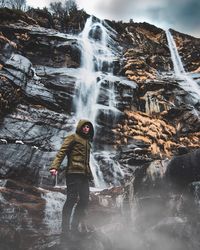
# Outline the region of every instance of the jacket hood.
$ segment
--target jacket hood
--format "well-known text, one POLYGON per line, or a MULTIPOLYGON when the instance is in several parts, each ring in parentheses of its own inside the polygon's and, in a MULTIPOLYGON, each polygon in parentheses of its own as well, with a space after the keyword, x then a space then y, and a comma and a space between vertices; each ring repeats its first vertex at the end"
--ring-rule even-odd
POLYGON ((81 136, 89 139, 92 140, 94 135, 94 129, 93 124, 88 120, 83 119, 79 120, 79 121, 76 128, 76 133, 81 136), (90 126, 90 130, 88 134, 86 135, 82 133, 82 127, 87 124, 88 124, 90 126))

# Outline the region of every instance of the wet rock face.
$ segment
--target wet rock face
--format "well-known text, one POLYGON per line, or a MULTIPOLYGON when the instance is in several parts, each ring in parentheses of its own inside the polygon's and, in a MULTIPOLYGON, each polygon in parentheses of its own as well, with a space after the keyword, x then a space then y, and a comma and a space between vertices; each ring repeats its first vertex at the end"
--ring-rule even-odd
MULTIPOLYGON (((193 199, 199 195, 199 150, 195 151, 200 145, 200 135, 199 104, 181 86, 181 81, 170 72, 173 68, 165 34, 162 30, 147 24, 124 24, 108 22, 117 33, 115 38, 120 48, 115 48, 119 53, 113 63, 113 74, 107 73, 109 65, 104 62, 101 82, 97 75, 96 81, 100 84, 100 93, 96 103, 102 107, 97 113, 94 144, 94 157, 103 173, 105 181, 111 185, 125 185, 119 190, 115 189, 92 195, 88 220, 107 233, 103 235, 97 230, 91 237, 79 242, 82 249, 113 250, 130 249, 134 247, 138 250, 160 250, 164 242, 173 242, 165 249, 184 249, 185 240, 189 234, 195 250, 200 248, 196 238, 198 225, 191 218, 198 219, 198 200, 193 199), (127 197, 127 186, 133 191, 139 205, 131 211, 130 207, 134 204, 132 195, 127 197), (179 184, 179 189, 174 191, 170 184, 179 184), (188 207, 192 204, 196 204, 196 210, 192 212, 188 207), (187 194, 181 196, 178 190, 189 190, 187 194), (126 181, 133 177, 134 182, 128 185, 126 181), (135 210, 134 219, 134 224, 130 219, 135 210), (180 154, 171 160, 175 154, 180 154)), ((33 13, 38 22, 27 17, 21 22, 19 18, 1 23, 0 44, 0 112, 1 116, 0 131, 0 190, 1 210, 0 249, 58 249, 60 245, 60 227, 62 206, 66 197, 56 188, 52 192, 32 187, 36 185, 51 189, 58 181, 51 177, 48 170, 51 163, 62 143, 65 136, 75 130, 75 112, 74 97, 79 90, 76 84, 79 79, 79 72, 81 54, 77 39, 74 36, 43 27, 53 27, 63 29, 49 14, 39 13, 33 13)), ((173 33, 180 53, 188 70, 197 71, 199 66, 198 53, 194 53, 192 46, 198 51, 199 40, 174 32, 173 33)), ((85 23, 86 15, 74 15, 72 19, 68 20, 66 30, 77 33, 81 31, 85 23)), ((102 30, 98 27, 89 34, 97 42, 101 41, 102 30)), ((65 185, 64 170, 67 162, 64 162, 58 180, 59 184, 65 185)), ((191 246, 191 242, 186 243, 191 246)))
POLYGON ((26 183, 30 183, 36 185, 45 184, 49 183, 51 185, 53 182, 52 178, 47 181, 49 177, 48 174, 48 169, 53 158, 55 154, 42 151, 38 150, 37 147, 34 147, 20 144, 21 141, 15 141, 18 143, 12 143, 0 145, 2 151, 1 158, 1 165, 3 162, 3 167, 1 168, 0 175, 1 178, 10 178, 18 181, 22 181, 26 183))
POLYGON ((135 225, 138 225, 143 237, 145 245, 144 249, 160 249, 163 242, 170 242, 163 248, 167 250, 172 249, 187 249, 193 245, 194 249, 198 249, 199 245, 199 241, 197 235, 199 231, 197 228, 199 227, 199 183, 194 181, 199 178, 199 159, 198 161, 199 149, 191 153, 175 156, 172 160, 154 161, 135 170, 135 178, 133 182, 134 188, 134 196, 137 201, 137 205, 133 207, 138 211, 134 213, 134 217, 135 225))
POLYGON ((2 213, 1 218, 1 229, 0 244, 3 248, 1 249, 28 249, 33 242, 35 236, 33 232, 35 229, 37 232, 38 225, 42 220, 44 216, 43 211, 45 206, 45 202, 43 198, 41 198, 42 194, 39 190, 33 187, 17 182, 10 180, 1 180, 0 185, 0 197, 1 201, 0 208, 2 213), (24 240, 27 236, 27 241, 25 242, 24 240), (32 235, 29 234, 30 231, 32 231, 32 235))
MULTIPOLYGON (((50 32, 39 26, 27 26, 25 27, 18 23, 10 25, 1 27, 1 30, 6 38, 12 40, 10 41, 15 41, 18 50, 25 56, 30 59, 33 64, 36 64, 48 66, 55 66, 60 67, 64 66, 77 68, 80 64, 80 51, 76 44, 76 40, 68 39, 67 35, 59 35, 59 32, 52 30, 50 32)), ((4 47, 5 53, 6 53, 8 49, 4 47)))
POLYGON ((21 242, 20 238, 20 234, 16 231, 14 226, 10 226, 10 224, 4 224, 1 226, 0 233, 0 248, 3 249, 8 250, 12 250, 16 249, 16 250, 20 249, 21 242))
MULTIPOLYGON (((182 132, 180 127, 176 127, 167 122, 160 119, 154 119, 147 115, 142 114, 138 112, 129 112, 126 117, 123 124, 119 124, 117 128, 114 130, 115 136, 115 143, 120 146, 122 144, 128 145, 135 140, 139 142, 136 145, 140 142, 145 144, 146 149, 145 153, 148 154, 153 155, 158 158, 162 155, 169 156, 178 153, 179 148, 186 148, 195 149, 199 147, 199 132, 194 132, 189 134, 184 130, 182 132), (143 133, 140 132, 143 131, 143 133)), ((143 155, 144 153, 141 148, 141 154, 143 155)), ((199 126, 197 122, 197 127, 199 126)))
POLYGON ((57 192, 56 188, 52 188, 52 191, 34 187, 21 182, 17 182, 12 180, 0 180, 0 205, 1 213, 0 246, 4 249, 14 250, 39 249, 53 249, 58 250, 73 249, 77 247, 84 250, 92 249, 103 250, 101 249, 109 250, 113 249, 112 242, 106 233, 104 233, 100 230, 95 228, 95 226, 102 227, 106 220, 111 222, 112 218, 108 207, 110 206, 113 213, 116 217, 119 208, 116 207, 116 202, 115 198, 119 195, 122 190, 113 189, 111 190, 105 190, 99 197, 99 193, 92 193, 91 198, 89 214, 89 221, 92 231, 88 233, 77 235, 72 234, 71 237, 66 239, 61 237, 61 215, 62 207, 66 198, 64 194, 57 192), (106 217, 103 223, 101 216, 102 213, 106 217), (12 206, 10 206, 10 202, 12 202, 12 206))
POLYGON ((74 122, 70 120, 68 116, 45 109, 41 108, 41 106, 29 107, 24 105, 20 105, 15 112, 5 118, 1 124, 1 133, 0 131, 1 142, 0 147, 2 148, 1 153, 2 153, 1 162, 3 166, 1 169, 1 177, 13 178, 18 180, 26 177, 24 181, 36 184, 52 184, 52 180, 48 174, 48 169, 56 153, 63 141, 66 134, 73 129, 74 122))
POLYGON ((24 42, 23 46, 26 52, 26 56, 35 64, 48 66, 59 67, 72 67, 76 68, 80 66, 80 51, 76 44, 76 41, 67 41, 67 39, 60 37, 53 37, 50 39, 47 38, 45 33, 44 35, 40 34, 37 35, 37 32, 33 32, 30 36, 30 41, 24 42))
POLYGON ((17 105, 21 102, 22 98, 22 93, 21 89, 14 86, 12 84, 9 80, 2 76, 1 78, 0 76, 0 116, 2 117, 16 108, 17 105))
MULTIPOLYGON (((142 84, 145 80, 149 79, 155 79, 157 75, 161 72, 169 71, 173 69, 173 65, 172 63, 169 49, 167 45, 166 35, 165 35, 164 31, 148 24, 143 23, 141 24, 134 23, 132 24, 123 24, 120 30, 120 39, 124 41, 125 45, 124 55, 125 59, 123 63, 123 73, 130 79, 142 84)), ((178 49, 183 60, 185 66, 185 70, 190 72, 192 71, 199 72, 199 60, 200 56, 198 52, 194 53, 193 50, 198 51, 200 44, 199 39, 189 36, 173 31, 174 38, 175 38, 178 49)), ((119 23, 116 28, 120 27, 119 23)))
POLYGON ((171 68, 170 54, 168 49, 166 45, 166 40, 165 35, 163 31, 158 29, 146 26, 145 25, 127 24, 125 32, 121 35, 127 39, 129 45, 124 54, 125 57, 123 71, 126 76, 130 79, 135 81, 141 83, 147 79, 155 79, 158 72, 163 71, 169 71, 171 68))
MULTIPOLYGON (((123 61, 120 57, 116 59, 122 67, 115 72, 117 76, 110 80, 108 76, 101 83, 101 89, 97 104, 109 106, 108 100, 112 90, 115 95, 115 104, 118 112, 109 108, 100 110, 97 117, 98 129, 96 142, 108 144, 126 145, 132 140, 137 140, 145 144, 146 156, 141 153, 143 159, 147 159, 152 157, 171 156, 180 146, 188 147, 192 149, 199 146, 199 127, 198 106, 197 102, 194 110, 190 105, 191 98, 187 98, 187 93, 180 88, 178 80, 165 74, 161 74, 157 77, 158 72, 168 71, 172 69, 170 55, 165 34, 162 30, 145 23, 141 24, 132 23, 128 24, 109 23, 118 33, 116 37, 122 43, 123 61), (139 88, 135 83, 118 77, 122 73, 128 78, 137 81, 139 88), (138 114, 138 110, 143 111, 138 114)), ((1 25, 1 48, 2 60, 1 73, 2 87, 4 83, 11 93, 9 95, 2 89, 2 114, 10 111, 20 103, 24 103, 23 109, 21 105, 13 116, 8 116, 3 123, 2 128, 8 126, 14 135, 12 139, 10 134, 2 133, 2 139, 13 142, 22 138, 25 143, 38 146, 46 150, 52 150, 54 144, 51 140, 53 133, 64 135, 64 131, 60 133, 54 129, 50 131, 51 136, 47 136, 45 126, 51 126, 68 132, 73 123, 69 121, 71 115, 75 110, 73 98, 77 91, 76 83, 79 72, 75 70, 80 66, 80 50, 76 39, 72 36, 38 26, 30 26, 28 20, 26 25, 22 22, 1 25), (22 124, 22 120, 27 122, 21 136, 16 129, 22 124), (60 121, 58 113, 65 113, 70 117, 60 121), (46 137, 39 135, 40 128, 46 137), (69 122, 68 129, 63 125, 69 122), (13 130, 8 123, 13 124, 13 130), (20 98, 23 91, 23 100, 20 98), (59 119, 56 125, 55 119, 59 119), (36 115, 36 122, 33 121, 36 115)), ((181 46, 193 38, 178 34, 179 36, 174 33, 181 46)), ((101 30, 98 25, 90 34, 98 41, 101 37, 101 30)), ((127 161, 133 164, 137 162, 139 158, 130 157, 127 161)), ((197 45, 199 39, 193 41, 197 45)))
MULTIPOLYGON (((190 106, 190 99, 186 99, 187 93, 180 88, 176 79, 172 76, 162 75, 158 78, 156 74, 160 71, 168 71, 171 67, 170 55, 165 35, 162 30, 147 24, 111 24, 118 32, 118 38, 120 42, 125 38, 122 44, 124 51, 123 69, 118 69, 115 77, 109 77, 105 75, 101 85, 100 94, 97 103, 108 107, 100 109, 97 116, 97 126, 95 142, 97 144, 96 148, 101 148, 101 144, 112 145, 119 148, 126 147, 134 141, 135 147, 122 151, 120 161, 133 167, 148 162, 153 158, 170 157, 176 152, 178 147, 187 147, 193 149, 199 147, 199 117, 190 106), (109 108, 108 100, 113 93, 116 98, 112 99, 118 111, 109 108), (123 71, 128 73, 126 78, 118 78, 123 71), (140 75, 137 79, 129 77, 132 73, 140 75), (125 80, 128 78, 139 82, 139 87, 133 82, 125 80), (148 80, 151 73, 153 80, 148 80), (144 148, 139 146, 144 143, 144 148)), ((75 125, 71 117, 75 109, 73 101, 74 96, 77 92, 76 82, 79 74, 77 67, 80 67, 80 51, 75 38, 68 35, 36 26, 24 25, 19 23, 2 25, 1 47, 2 59, 1 75, 2 85, 1 91, 2 99, 1 103, 2 115, 10 112, 21 102, 15 112, 4 119, 1 125, 1 135, 2 143, 15 143, 20 140, 29 147, 35 147, 42 151, 51 151, 55 153, 67 133, 72 130, 75 125)), ((98 41, 101 37, 101 29, 97 26, 90 34, 98 41)), ((42 162, 38 169, 44 168, 42 162)), ((121 58, 117 62, 122 63, 121 58)), ((34 175, 34 181, 38 178, 34 175)))

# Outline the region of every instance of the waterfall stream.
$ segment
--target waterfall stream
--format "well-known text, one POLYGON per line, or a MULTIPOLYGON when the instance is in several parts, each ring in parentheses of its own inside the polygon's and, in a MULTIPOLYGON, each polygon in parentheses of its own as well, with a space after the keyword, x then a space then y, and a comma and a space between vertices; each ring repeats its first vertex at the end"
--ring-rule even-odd
POLYGON ((175 76, 181 80, 180 85, 186 92, 190 93, 191 96, 198 101, 200 100, 200 88, 198 84, 188 75, 187 74, 185 70, 179 54, 177 49, 176 44, 169 30, 166 30, 166 34, 168 43, 174 68, 175 76))
MULTIPOLYGON (((108 30, 109 26, 102 21, 94 20, 93 16, 90 16, 87 20, 85 26, 83 30, 77 37, 77 38, 81 52, 81 65, 79 71, 79 75, 78 79, 76 83, 76 94, 74 98, 73 104, 75 108, 75 118, 78 122, 79 119, 87 119, 91 121, 96 128, 96 119, 100 110, 104 110, 104 113, 109 113, 109 110, 112 110, 112 113, 118 113, 119 111, 116 107, 115 95, 114 86, 113 82, 109 82, 109 85, 107 105, 98 103, 98 99, 100 95, 102 81, 110 75, 112 76, 113 66, 113 61, 116 57, 115 41, 111 38, 115 35, 111 28, 108 30)), ((94 178, 94 182, 96 187, 100 187, 105 188, 106 186, 101 170, 94 156, 92 154, 91 159, 91 168, 94 178)), ((118 168, 116 171, 118 172, 118 168)))
POLYGON ((95 123, 95 119, 98 111, 97 99, 99 95, 101 81, 104 76, 101 72, 105 72, 107 73, 112 72, 112 63, 115 57, 114 51, 108 47, 110 39, 108 31, 102 23, 102 22, 93 22, 93 18, 91 15, 87 20, 84 28, 82 32, 78 37, 79 42, 81 51, 81 62, 80 75, 79 79, 76 84, 77 91, 77 95, 74 100, 74 104, 76 109, 76 116, 77 120, 83 118, 83 117, 89 119, 93 123, 95 123))
MULTIPOLYGON (((107 46, 108 34, 106 29, 101 22, 93 22, 93 18, 91 15, 87 20, 84 28, 82 32, 78 37, 79 42, 81 51, 81 60, 80 75, 79 79, 76 83, 77 94, 74 99, 74 103, 76 111, 76 120, 83 119, 87 119, 91 121, 95 125, 95 120, 98 110, 97 99, 99 95, 101 80, 101 72, 105 64, 110 65, 114 56, 107 46)), ((100 186, 105 187, 106 185, 103 178, 103 175, 94 157, 92 155, 91 160, 91 168, 94 178, 95 186, 100 187, 100 186)))

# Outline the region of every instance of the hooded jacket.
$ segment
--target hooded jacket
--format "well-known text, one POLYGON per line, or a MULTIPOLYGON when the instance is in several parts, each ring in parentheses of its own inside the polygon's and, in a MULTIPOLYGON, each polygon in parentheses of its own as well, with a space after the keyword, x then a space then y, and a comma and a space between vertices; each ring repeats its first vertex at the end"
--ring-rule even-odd
POLYGON ((66 137, 61 147, 51 165, 50 169, 56 169, 58 170, 62 162, 66 155, 68 157, 68 161, 67 168, 66 170, 67 174, 75 173, 84 174, 88 176, 88 177, 92 177, 92 174, 89 163, 90 157, 90 150, 91 146, 90 142, 92 141, 94 134, 94 130, 93 126, 91 122, 87 120, 80 120, 76 128, 76 132, 73 134, 66 137), (88 134, 84 134, 82 131, 82 127, 87 124, 91 127, 88 134))

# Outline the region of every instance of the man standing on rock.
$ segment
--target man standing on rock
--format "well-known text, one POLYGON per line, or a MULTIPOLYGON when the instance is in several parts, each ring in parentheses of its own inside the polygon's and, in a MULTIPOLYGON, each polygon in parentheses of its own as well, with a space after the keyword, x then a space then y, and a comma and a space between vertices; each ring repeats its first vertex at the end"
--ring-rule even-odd
POLYGON ((53 176, 57 175, 58 170, 65 156, 67 156, 68 160, 66 171, 67 198, 67 199, 63 207, 62 216, 62 233, 67 236, 70 232, 75 233, 79 233, 78 227, 80 222, 83 220, 88 203, 89 199, 89 181, 92 177, 92 173, 89 164, 91 143, 94 135, 94 130, 93 126, 91 122, 87 120, 79 120, 75 133, 66 137, 60 149, 50 167, 50 172, 53 176))

